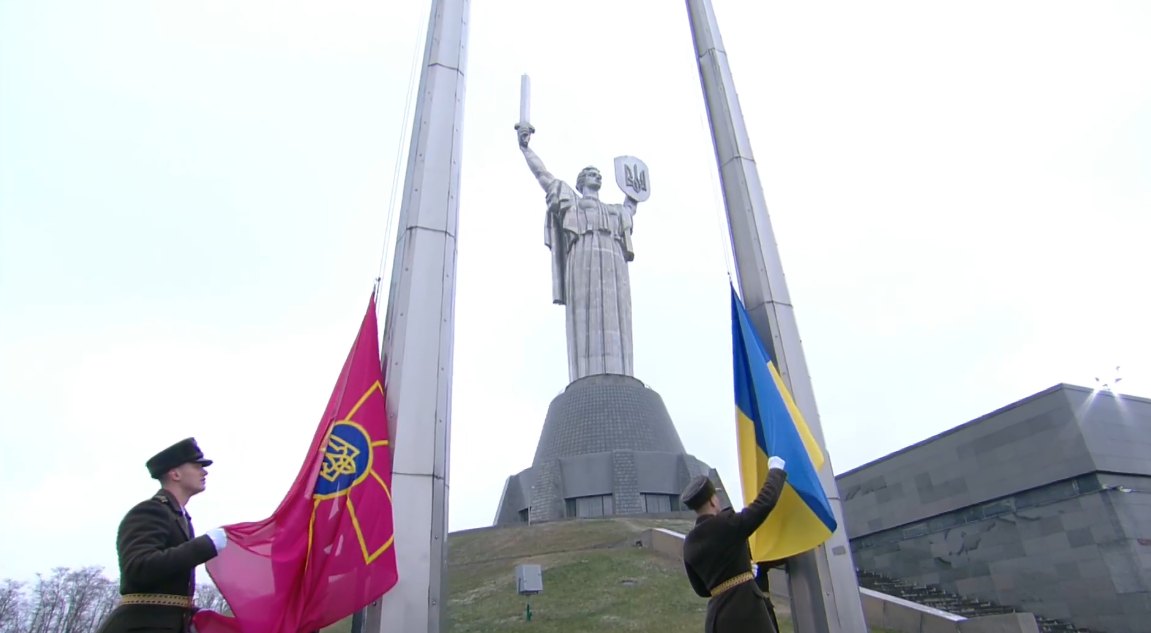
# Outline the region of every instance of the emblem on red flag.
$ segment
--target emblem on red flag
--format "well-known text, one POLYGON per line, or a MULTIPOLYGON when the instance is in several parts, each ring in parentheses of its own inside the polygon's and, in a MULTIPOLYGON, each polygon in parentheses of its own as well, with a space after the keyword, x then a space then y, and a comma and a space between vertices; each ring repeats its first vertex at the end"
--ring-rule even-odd
POLYGON ((344 502, 365 561, 369 564, 392 545, 393 537, 389 532, 384 539, 365 534, 356 513, 356 505, 391 503, 391 492, 383 476, 373 468, 378 464, 390 464, 389 454, 376 455, 377 451, 389 451, 389 440, 374 440, 368 430, 356 421, 357 413, 364 409, 385 408, 385 399, 381 384, 377 380, 342 419, 334 423, 325 440, 323 458, 313 492, 314 503, 309 532, 309 551, 313 545, 315 517, 325 508, 324 501, 344 502))

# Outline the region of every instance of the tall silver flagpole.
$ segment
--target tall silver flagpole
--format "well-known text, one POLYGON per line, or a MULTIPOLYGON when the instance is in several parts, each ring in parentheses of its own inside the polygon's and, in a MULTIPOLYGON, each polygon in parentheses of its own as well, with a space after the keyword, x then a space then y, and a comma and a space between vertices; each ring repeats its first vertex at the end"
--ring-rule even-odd
MULTIPOLYGON (((773 357, 816 440, 826 448, 812 388, 763 193, 726 54, 710 0, 686 0, 720 176, 741 293, 752 322, 773 357)), ((825 545, 788 560, 788 577, 792 612, 797 633, 855 633, 866 630, 857 580, 844 525, 841 502, 829 455, 819 475, 839 527, 825 545)))
POLYGON ((396 586, 365 611, 364 630, 371 632, 439 633, 443 628, 442 607, 446 600, 445 583, 455 293, 461 147, 469 0, 432 0, 429 24, 400 215, 383 344, 383 360, 391 437, 393 442, 393 501, 399 580, 396 586))

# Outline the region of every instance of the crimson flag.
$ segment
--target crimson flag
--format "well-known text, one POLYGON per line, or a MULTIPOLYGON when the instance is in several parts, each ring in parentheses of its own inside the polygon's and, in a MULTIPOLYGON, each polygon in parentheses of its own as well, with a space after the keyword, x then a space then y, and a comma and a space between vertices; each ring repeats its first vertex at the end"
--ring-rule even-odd
POLYGON ((234 618, 210 611, 198 611, 193 620, 199 633, 311 633, 342 619, 367 606, 394 586, 398 577, 395 551, 391 492, 392 460, 377 334, 375 292, 317 429, 299 475, 273 515, 264 521, 227 525, 228 543, 219 556, 207 563, 208 572, 233 611, 234 618))

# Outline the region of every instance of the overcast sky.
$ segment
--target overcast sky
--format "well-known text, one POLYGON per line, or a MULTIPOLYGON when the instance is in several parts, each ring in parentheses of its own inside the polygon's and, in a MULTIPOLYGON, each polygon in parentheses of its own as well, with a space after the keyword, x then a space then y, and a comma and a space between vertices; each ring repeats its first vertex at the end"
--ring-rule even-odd
MULTIPOLYGON (((214 460, 207 491, 188 506, 199 530, 268 516, 297 472, 379 272, 395 176, 403 177, 410 80, 423 45, 428 3, 0 0, 0 508, 0 577, 26 578, 56 566, 103 565, 115 574, 114 531, 125 510, 155 489, 142 464, 152 453, 191 434, 214 460)), ((1151 342, 1146 295, 1151 202, 1151 6, 1145 2, 750 2, 715 0, 796 311, 832 462, 840 473, 1058 383, 1093 384, 1120 369, 1126 391, 1151 396, 1151 342)), ((471 12, 460 214, 449 522, 453 530, 490 525, 506 477, 530 465, 548 403, 567 385, 563 309, 552 305, 548 252, 542 241, 544 201, 515 144, 520 74, 532 75, 533 147, 553 173, 569 181, 588 163, 610 172, 613 156, 630 153, 649 163, 654 192, 635 217, 633 278, 636 376, 661 393, 687 449, 736 482, 728 291, 728 238, 685 8, 680 2, 475 0, 471 12)), ((608 175, 603 198, 623 199, 608 175)))

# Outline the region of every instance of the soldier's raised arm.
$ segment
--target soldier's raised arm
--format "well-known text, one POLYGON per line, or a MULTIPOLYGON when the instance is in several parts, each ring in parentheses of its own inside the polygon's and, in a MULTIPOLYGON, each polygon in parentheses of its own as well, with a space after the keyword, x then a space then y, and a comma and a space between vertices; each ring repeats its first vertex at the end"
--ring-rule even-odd
POLYGON ((742 510, 734 515, 736 525, 741 537, 746 538, 756 531, 764 522, 776 504, 782 492, 787 476, 784 459, 774 456, 769 459, 769 472, 764 484, 756 498, 742 510))

